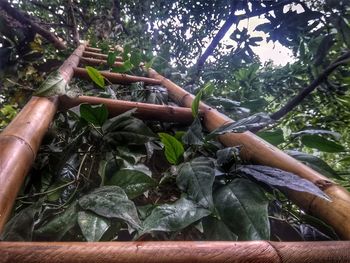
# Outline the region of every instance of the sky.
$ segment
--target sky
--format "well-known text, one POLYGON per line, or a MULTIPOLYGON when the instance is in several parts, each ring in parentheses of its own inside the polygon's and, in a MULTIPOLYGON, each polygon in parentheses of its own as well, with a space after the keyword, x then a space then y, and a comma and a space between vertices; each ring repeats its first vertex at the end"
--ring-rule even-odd
MULTIPOLYGON (((255 27, 260 24, 268 22, 268 20, 264 18, 260 17, 253 17, 253 18, 241 20, 238 27, 241 31, 244 27, 248 29, 248 33, 253 37, 262 37, 263 41, 259 42, 259 46, 251 47, 254 52, 258 55, 262 63, 272 60, 275 65, 279 65, 284 66, 289 62, 293 62, 295 59, 293 55, 291 50, 285 47, 278 42, 266 41, 267 36, 264 32, 260 31, 254 31, 255 27)), ((290 8, 298 13, 303 12, 304 10, 301 5, 289 5, 284 8, 284 13, 290 8)), ((227 33, 223 39, 223 42, 233 44, 235 43, 229 38, 232 33, 235 29, 233 26, 227 33)))

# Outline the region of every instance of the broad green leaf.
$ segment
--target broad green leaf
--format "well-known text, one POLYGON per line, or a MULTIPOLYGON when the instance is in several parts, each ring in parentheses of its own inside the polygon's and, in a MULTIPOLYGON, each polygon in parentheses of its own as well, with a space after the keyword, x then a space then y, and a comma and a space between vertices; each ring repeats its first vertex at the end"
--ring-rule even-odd
POLYGON ((220 188, 214 192, 214 204, 221 218, 230 230, 237 235, 239 240, 268 240, 269 238, 270 230, 268 218, 268 201, 261 189, 254 183, 246 179, 239 178, 234 180, 229 184, 220 188))
POLYGON ((223 221, 220 220, 211 216, 207 216, 209 217, 202 218, 202 222, 204 233, 206 240, 215 241, 236 241, 238 238, 238 236, 232 232, 231 231, 226 225, 223 221))
POLYGON ((108 55, 107 59, 107 63, 109 66, 113 66, 113 65, 115 62, 117 54, 117 52, 109 52, 108 55))
POLYGON ((196 117, 197 117, 199 109, 199 105, 203 95, 208 95, 214 88, 214 87, 213 83, 209 82, 207 83, 206 83, 204 87, 198 92, 193 101, 191 107, 193 116, 196 117))
POLYGON ((104 77, 101 74, 98 70, 90 66, 86 66, 85 69, 86 69, 89 76, 93 81, 96 85, 103 89, 104 89, 105 83, 104 77))
POLYGON ((141 52, 139 50, 135 50, 131 52, 130 61, 133 66, 137 68, 140 64, 142 59, 141 52))
POLYGON ((134 67, 132 63, 131 64, 130 60, 127 60, 123 62, 123 65, 115 67, 112 68, 112 72, 118 73, 122 73, 127 72, 133 69, 134 67))
POLYGON ((276 146, 284 142, 284 138, 282 129, 275 129, 277 130, 270 131, 266 131, 258 132, 257 135, 266 141, 276 146))
POLYGON ((99 241, 103 235, 108 229, 110 226, 110 222, 106 219, 91 212, 88 212, 82 211, 78 213, 78 223, 83 234, 85 238, 88 242, 92 242, 99 241))
POLYGON ((213 208, 212 188, 215 177, 214 162, 208 158, 204 157, 198 157, 189 162, 184 163, 179 166, 179 171, 176 180, 178 186, 183 192, 187 193, 188 198, 194 201, 205 208, 212 210, 213 208))
POLYGON ((212 213, 208 210, 203 208, 192 201, 185 198, 182 198, 171 204, 164 204, 157 207, 153 209, 151 215, 146 218, 143 223, 143 229, 142 234, 153 231, 179 231, 202 218, 212 213))
POLYGON ((305 153, 293 150, 284 151, 287 153, 287 154, 302 162, 313 169, 324 175, 328 177, 335 178, 342 180, 343 178, 338 175, 336 171, 329 166, 326 162, 319 158, 310 154, 305 153))
POLYGON ((158 133, 159 137, 161 138, 161 142, 164 144, 165 150, 165 155, 170 164, 177 164, 180 160, 183 155, 184 151, 183 144, 174 137, 166 133, 158 133))
POLYGON ((61 240, 66 233, 76 225, 77 221, 77 202, 73 202, 65 211, 57 215, 50 221, 36 229, 34 233, 36 237, 42 240, 42 239, 51 240, 61 240))
POLYGON ((273 123, 273 120, 265 113, 258 113, 253 115, 235 122, 226 124, 216 129, 210 133, 210 134, 206 137, 211 138, 217 135, 221 135, 227 133, 234 132, 238 133, 253 129, 258 128, 266 127, 269 124, 273 123))
POLYGON ((295 174, 271 167, 259 165, 244 165, 237 168, 237 171, 246 175, 251 176, 255 179, 262 182, 272 186, 289 188, 290 189, 301 192, 306 192, 314 195, 329 201, 329 197, 314 184, 311 182, 296 175, 295 174))
POLYGON ((318 135, 303 135, 301 139, 301 142, 306 146, 312 148, 320 150, 319 151, 335 153, 333 152, 341 152, 345 151, 345 149, 342 145, 338 144, 335 142, 322 137, 318 135))
POLYGON ((13 216, 6 224, 4 228, 3 232, 0 236, 0 241, 32 241, 33 233, 35 222, 37 215, 41 212, 42 201, 39 201, 23 209, 13 216))
POLYGON ((44 97, 48 97, 58 95, 64 95, 66 94, 68 89, 68 85, 66 81, 59 72, 60 71, 53 71, 47 78, 34 93, 33 95, 35 96, 44 97))
POLYGON ((204 140, 203 136, 201 123, 199 118, 197 117, 196 117, 191 125, 188 129, 186 133, 183 135, 182 140, 186 145, 203 145, 204 143, 203 139, 204 140))
POLYGON ((151 68, 152 67, 154 63, 157 58, 158 57, 152 57, 151 60, 145 63, 145 67, 147 70, 151 68))
POLYGON ((217 164, 220 166, 230 163, 234 160, 238 159, 239 153, 239 148, 237 147, 228 147, 221 150, 219 150, 216 152, 217 160, 217 164))
POLYGON ((123 48, 123 52, 122 57, 124 61, 128 60, 129 58, 129 54, 130 54, 132 49, 131 44, 127 43, 128 44, 125 44, 123 48))
POLYGON ((235 108, 240 106, 240 102, 231 100, 227 98, 219 97, 211 97, 206 100, 206 102, 207 102, 214 106, 218 106, 222 107, 227 111, 235 109, 235 108))
POLYGON ((130 199, 132 199, 142 194, 146 191, 156 186, 157 185, 156 181, 141 171, 129 168, 125 168, 127 169, 122 169, 118 171, 107 181, 106 185, 116 185, 121 187, 125 192, 130 199))
POLYGON ((144 122, 138 119, 131 116, 136 110, 132 110, 110 119, 106 121, 102 127, 102 130, 105 135, 104 138, 108 143, 120 145, 123 144, 143 144, 150 141, 155 139, 156 135, 144 124, 144 122))
POLYGON ((141 223, 138 217, 136 208, 133 202, 129 200, 123 189, 117 186, 103 186, 80 198, 79 200, 79 204, 83 209, 91 211, 101 216, 108 218, 116 218, 120 219, 124 221, 131 227, 136 229, 140 228, 141 223))
POLYGON ((304 130, 294 133, 290 134, 295 137, 306 135, 321 135, 326 134, 324 135, 329 135, 333 136, 336 140, 340 139, 341 135, 337 132, 332 131, 328 130, 312 129, 306 129, 308 130, 304 130))
POLYGON ((108 111, 105 105, 103 104, 99 105, 81 104, 80 107, 80 116, 89 123, 90 123, 96 126, 100 127, 104 124, 108 117, 108 111))

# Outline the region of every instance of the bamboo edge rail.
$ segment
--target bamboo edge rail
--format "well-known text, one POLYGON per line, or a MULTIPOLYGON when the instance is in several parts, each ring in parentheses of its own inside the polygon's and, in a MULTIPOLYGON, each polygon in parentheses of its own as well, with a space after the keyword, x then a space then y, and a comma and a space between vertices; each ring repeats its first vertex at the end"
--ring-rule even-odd
MULTIPOLYGON (((0 201, 0 231, 1 233, 5 223, 11 212, 11 210, 24 179, 31 165, 34 161, 42 140, 58 108, 58 97, 49 98, 39 97, 32 97, 26 105, 8 126, 4 130, 0 135, 0 201)), ((87 43, 80 45, 62 65, 58 70, 67 84, 73 76, 73 68, 79 64, 79 59, 82 55, 87 43)))
POLYGON ((349 242, 279 242, 257 241, 231 242, 206 242, 196 241, 176 242, 172 241, 152 242, 147 242, 31 242, 3 242, 0 247, 2 254, 0 258, 0 263, 11 262, 43 263, 60 262, 81 263, 79 262, 90 263, 100 262, 107 263, 122 263, 126 262, 131 263, 149 262, 160 263, 174 263, 195 262, 220 263, 224 262, 257 263, 299 263, 316 262, 320 263, 347 262, 350 260, 349 242))

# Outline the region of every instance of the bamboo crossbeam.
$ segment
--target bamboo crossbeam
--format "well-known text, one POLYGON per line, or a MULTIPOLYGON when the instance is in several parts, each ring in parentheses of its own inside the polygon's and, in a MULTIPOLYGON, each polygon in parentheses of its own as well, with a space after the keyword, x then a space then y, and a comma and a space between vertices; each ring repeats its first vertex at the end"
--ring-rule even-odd
MULTIPOLYGON (((108 55, 103 54, 99 53, 90 52, 88 51, 84 51, 83 53, 83 57, 92 58, 107 60, 108 59, 108 55)), ((117 56, 115 60, 121 62, 122 60, 122 58, 117 56)))
POLYGON ((164 122, 173 122, 185 124, 190 124, 193 120, 191 109, 180 107, 176 107, 165 105, 160 105, 135 102, 103 98, 88 96, 80 96, 76 98, 70 98, 65 96, 60 98, 60 108, 67 109, 78 105, 82 103, 88 103, 93 105, 98 104, 105 104, 108 110, 110 117, 116 116, 134 108, 138 109, 135 114, 136 117, 146 120, 156 120, 164 122))
MULTIPOLYGON (((105 60, 90 58, 82 57, 80 61, 80 64, 87 65, 96 65, 94 66, 106 65, 107 63, 107 61, 105 60)), ((117 66, 121 66, 124 64, 121 62, 114 62, 113 66, 119 67, 117 66)))
MULTIPOLYGON (((291 172, 312 182, 323 190, 332 200, 332 203, 325 200, 302 192, 289 192, 289 198, 307 212, 315 216, 320 218, 332 226, 340 237, 344 239, 350 239, 350 194, 346 189, 336 184, 324 176, 305 165, 248 131, 243 133, 231 133, 219 136, 219 140, 226 146, 234 146, 241 145, 241 155, 242 159, 252 162, 277 168, 291 172)), ((162 86, 168 89, 169 97, 183 106, 190 108, 195 97, 168 79, 162 76, 153 69, 149 69, 149 77, 160 80, 162 86)), ((211 131, 227 123, 233 122, 233 120, 206 105, 207 104, 201 103, 199 108, 203 111, 204 117, 204 124, 207 129, 211 131)))
POLYGON ((101 53, 101 49, 100 48, 96 48, 88 46, 87 46, 85 50, 85 51, 97 53, 101 53))
MULTIPOLYGON (((100 71, 100 73, 112 83, 119 84, 129 84, 139 82, 143 82, 146 84, 156 85, 160 85, 161 81, 156 79, 145 77, 134 76, 126 74, 114 73, 109 72, 105 71, 100 71)), ((75 77, 79 77, 87 79, 90 79, 86 69, 77 67, 75 68, 74 69, 74 75, 75 77)))
POLYGON ((198 262, 207 263, 237 262, 244 263, 290 263, 294 262, 303 263, 315 262, 320 263, 350 262, 350 241, 320 242, 277 242, 257 241, 235 242, 201 242, 197 241, 177 242, 157 242, 46 242, 4 242, 0 243, 1 263, 23 262, 30 263, 49 263, 53 262, 70 263, 76 263, 80 262, 89 263, 101 262, 106 263, 143 263, 141 262, 168 263, 198 262))
MULTIPOLYGON (((0 135, 0 201, 0 233, 1 233, 13 206, 16 197, 26 175, 34 161, 37 152, 40 146, 41 141, 47 130, 56 112, 58 105, 58 98, 33 97, 9 125, 4 130, 0 135)), ((86 44, 81 44, 63 64, 58 70, 68 84, 73 75, 73 67, 77 66, 86 44)))

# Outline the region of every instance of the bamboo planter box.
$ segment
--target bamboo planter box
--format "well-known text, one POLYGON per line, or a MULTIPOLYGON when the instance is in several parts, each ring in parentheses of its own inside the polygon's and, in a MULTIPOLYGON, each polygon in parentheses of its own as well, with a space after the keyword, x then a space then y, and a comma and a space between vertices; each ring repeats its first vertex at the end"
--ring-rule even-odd
MULTIPOLYGON (((350 262, 350 241, 314 242, 281 242, 259 241, 235 242, 178 242, 98 242, 94 243, 68 242, 0 242, 0 262, 155 262, 350 262)), ((150 68, 149 79, 122 74, 104 73, 105 77, 118 83, 128 83, 142 80, 147 83, 161 85, 168 89, 169 97, 183 107, 174 107, 105 99, 83 96, 72 99, 54 97, 46 98, 33 97, 12 122, 0 135, 0 233, 8 218, 20 187, 31 165, 34 161, 42 140, 58 108, 63 109, 78 105, 84 102, 94 104, 105 103, 111 115, 117 115, 130 109, 137 108, 137 117, 144 119, 157 119, 161 121, 173 120, 187 124, 192 122, 191 105, 194 97, 150 68)), ((345 240, 350 239, 350 196, 347 190, 306 166, 249 132, 221 135, 219 141, 228 146, 243 145, 241 158, 257 163, 282 169, 296 174, 312 182, 321 188, 332 199, 332 203, 304 193, 290 191, 289 198, 306 211, 320 218, 332 226, 340 237, 345 240)), ((80 45, 58 70, 67 83, 75 76, 86 77, 84 69, 77 68, 82 56, 84 63, 103 63, 106 56, 100 53, 99 49, 88 47, 86 43, 80 45)), ((233 120, 202 103, 199 110, 206 128, 211 131, 233 120)))

